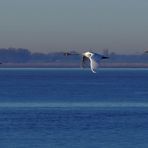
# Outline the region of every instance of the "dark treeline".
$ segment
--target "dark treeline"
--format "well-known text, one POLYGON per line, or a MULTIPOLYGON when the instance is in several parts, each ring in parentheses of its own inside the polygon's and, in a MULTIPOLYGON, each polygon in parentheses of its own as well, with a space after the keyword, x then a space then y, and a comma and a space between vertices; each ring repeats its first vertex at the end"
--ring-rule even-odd
POLYGON ((45 53, 41 53, 37 52, 33 53, 27 49, 19 48, 7 48, 9 49, 4 48, 0 48, 0 63, 41 63, 58 62, 67 60, 72 61, 75 59, 78 59, 74 56, 65 58, 64 53, 65 52, 59 52, 45 53))
POLYGON ((148 63, 148 54, 146 53, 140 54, 126 55, 112 53, 108 55, 110 56, 108 57, 110 57, 108 61, 108 62, 113 63, 148 63))
MULTIPOLYGON (((64 56, 64 52, 60 52, 44 53, 33 53, 28 50, 29 49, 17 48, 7 48, 9 49, 4 48, 0 48, 0 62, 3 63, 42 63, 59 62, 79 62, 81 57, 77 56, 64 56)), ((135 63, 139 62, 142 63, 148 63, 148 53, 141 54, 137 55, 119 55, 115 53, 109 53, 108 55, 110 58, 104 62, 115 63, 135 63)))
POLYGON ((22 62, 23 63, 28 61, 29 59, 30 61, 31 55, 31 54, 29 50, 20 48, 19 49, 11 48, 6 49, 2 48, 1 50, 0 48, 0 62, 9 63, 7 62, 18 63, 22 62))

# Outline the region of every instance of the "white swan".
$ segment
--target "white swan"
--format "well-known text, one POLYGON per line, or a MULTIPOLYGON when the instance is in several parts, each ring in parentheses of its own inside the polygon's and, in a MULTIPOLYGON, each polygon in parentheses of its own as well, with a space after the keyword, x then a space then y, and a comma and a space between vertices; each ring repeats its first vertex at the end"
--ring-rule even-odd
POLYGON ((87 57, 90 61, 90 67, 92 72, 95 73, 96 73, 96 70, 100 61, 103 59, 109 58, 108 57, 95 53, 91 52, 87 51, 89 52, 85 52, 81 55, 83 55, 82 58, 82 63, 83 65, 87 57))
MULTIPOLYGON (((83 67, 88 59, 90 62, 90 67, 92 72, 95 73, 96 73, 96 70, 100 61, 103 59, 106 59, 110 57, 107 57, 100 54, 88 51, 83 53, 82 54, 82 61, 81 66, 83 67)), ((63 54, 67 56, 72 55, 80 55, 77 53, 65 53, 63 54)))

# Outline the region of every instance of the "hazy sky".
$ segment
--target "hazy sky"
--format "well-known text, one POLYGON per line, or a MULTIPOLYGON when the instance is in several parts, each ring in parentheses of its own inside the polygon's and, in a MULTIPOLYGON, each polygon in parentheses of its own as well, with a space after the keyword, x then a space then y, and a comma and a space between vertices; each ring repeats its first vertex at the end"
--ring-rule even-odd
POLYGON ((137 52, 141 52, 145 49, 148 49, 148 0, 0 0, 0 48, 4 48, 13 47, 18 48, 20 47, 27 48, 34 52, 38 51, 42 52, 46 52, 58 50, 73 49, 94 49, 101 50, 106 48, 119 53, 123 53, 127 52, 132 53, 137 52))

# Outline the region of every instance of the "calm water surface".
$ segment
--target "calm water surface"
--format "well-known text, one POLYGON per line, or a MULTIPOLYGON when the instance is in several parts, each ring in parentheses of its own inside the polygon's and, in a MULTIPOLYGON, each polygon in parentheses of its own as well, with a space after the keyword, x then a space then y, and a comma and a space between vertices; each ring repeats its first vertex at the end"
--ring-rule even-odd
POLYGON ((0 146, 3 148, 44 148, 42 147, 51 148, 99 148, 148 148, 148 69, 100 69, 97 74, 93 74, 90 70, 70 69, 0 69, 0 146))
POLYGON ((120 102, 122 101, 127 102, 131 101, 144 102, 148 102, 148 69, 100 69, 97 74, 93 74, 90 70, 85 70, 75 69, 71 70, 67 69, 0 69, 0 102, 60 102, 103 102, 101 101, 108 102, 120 102))

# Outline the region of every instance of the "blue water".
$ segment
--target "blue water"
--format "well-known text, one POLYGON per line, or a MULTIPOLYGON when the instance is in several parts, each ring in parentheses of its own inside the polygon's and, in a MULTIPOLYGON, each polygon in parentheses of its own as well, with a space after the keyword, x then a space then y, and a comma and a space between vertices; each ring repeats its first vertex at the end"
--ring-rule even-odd
POLYGON ((5 148, 70 148, 133 148, 148 148, 148 69, 99 69, 97 73, 93 74, 90 70, 70 69, 0 69, 0 147, 5 148))
POLYGON ((71 70, 65 69, 0 69, 0 102, 90 102, 94 101, 96 102, 100 101, 111 102, 115 101, 116 102, 124 101, 126 102, 133 101, 144 102, 148 100, 147 95, 148 97, 148 69, 100 69, 97 74, 93 74, 90 70, 84 70, 75 69, 71 70))

